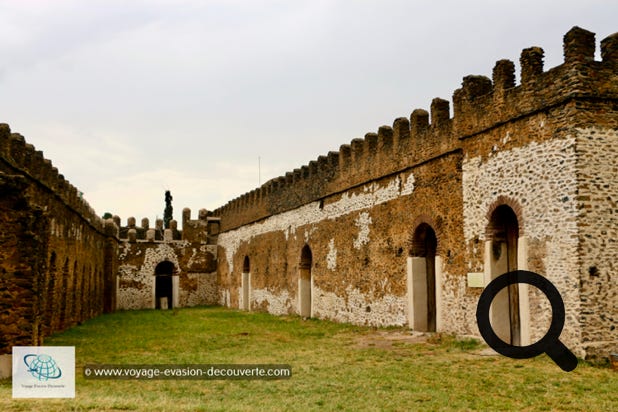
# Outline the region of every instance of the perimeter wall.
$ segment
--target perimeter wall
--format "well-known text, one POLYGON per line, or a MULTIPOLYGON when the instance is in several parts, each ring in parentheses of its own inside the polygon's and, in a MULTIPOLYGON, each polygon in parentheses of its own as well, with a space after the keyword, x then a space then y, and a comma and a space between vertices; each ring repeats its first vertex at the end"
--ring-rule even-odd
MULTIPOLYGON (((494 65, 492 79, 482 76, 465 76, 461 88, 454 92, 452 118, 447 100, 433 99, 429 113, 421 108, 370 134, 269 182, 213 211, 222 220, 218 244, 219 302, 224 305, 279 314, 294 314, 369 325, 408 325, 417 330, 433 330, 478 336, 475 313, 480 292, 492 279, 509 270, 527 269, 545 276, 559 289, 566 306, 566 323, 561 339, 581 357, 617 349, 618 288, 615 262, 618 255, 616 214, 618 157, 618 35, 610 36, 601 42, 601 61, 594 61, 595 44, 594 33, 575 27, 564 36, 564 63, 546 72, 543 67, 543 50, 537 46, 522 50, 520 84, 516 84, 514 62, 502 59, 494 65)), ((492 323, 500 337, 518 344, 529 344, 543 336, 551 320, 551 307, 538 288, 521 286, 497 296, 492 307, 492 323)))

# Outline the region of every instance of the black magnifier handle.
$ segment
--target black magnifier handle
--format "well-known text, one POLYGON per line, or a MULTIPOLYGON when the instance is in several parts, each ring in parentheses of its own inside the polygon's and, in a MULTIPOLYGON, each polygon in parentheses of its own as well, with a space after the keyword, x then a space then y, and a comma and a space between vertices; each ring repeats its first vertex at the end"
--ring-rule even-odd
POLYGON ((557 339, 553 341, 547 347, 545 353, 564 371, 569 372, 573 370, 577 367, 578 361, 574 354, 559 340, 557 339))

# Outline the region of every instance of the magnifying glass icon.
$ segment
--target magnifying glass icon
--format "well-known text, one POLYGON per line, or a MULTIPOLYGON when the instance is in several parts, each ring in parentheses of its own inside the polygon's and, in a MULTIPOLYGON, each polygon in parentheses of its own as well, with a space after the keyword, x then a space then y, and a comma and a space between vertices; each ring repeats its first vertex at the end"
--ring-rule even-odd
POLYGON ((565 310, 564 303, 556 287, 544 277, 536 273, 522 270, 517 270, 501 275, 490 282, 481 294, 477 307, 476 317, 480 333, 488 345, 497 352, 505 356, 518 359, 530 358, 545 353, 563 370, 568 372, 575 369, 578 361, 574 354, 560 341, 559 337, 564 325, 565 317, 565 310), (517 283, 524 283, 532 285, 541 290, 547 296, 552 308, 552 321, 549 329, 545 336, 538 341, 528 346, 516 346, 505 342, 496 335, 490 323, 490 306, 497 293, 504 288, 517 283))

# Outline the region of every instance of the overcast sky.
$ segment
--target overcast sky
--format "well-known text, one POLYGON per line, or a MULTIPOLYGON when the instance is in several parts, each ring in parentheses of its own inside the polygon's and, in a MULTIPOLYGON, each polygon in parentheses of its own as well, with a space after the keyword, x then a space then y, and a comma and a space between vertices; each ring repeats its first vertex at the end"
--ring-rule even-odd
POLYGON ((227 0, 65 0, 0 0, 0 120, 34 144, 83 194, 99 214, 110 212, 123 218, 163 217, 165 188, 173 192, 174 217, 180 220, 182 207, 191 207, 194 219, 199 208, 215 209, 237 196, 258 186, 258 156, 261 160, 261 183, 301 166, 346 143, 419 108, 428 109, 432 97, 450 99, 466 74, 490 75, 495 61, 506 57, 518 63, 521 49, 532 46, 544 47, 546 69, 562 63, 562 36, 575 24, 596 33, 597 42, 618 30, 618 2, 611 0, 516 1, 290 0, 255 1, 227 0))

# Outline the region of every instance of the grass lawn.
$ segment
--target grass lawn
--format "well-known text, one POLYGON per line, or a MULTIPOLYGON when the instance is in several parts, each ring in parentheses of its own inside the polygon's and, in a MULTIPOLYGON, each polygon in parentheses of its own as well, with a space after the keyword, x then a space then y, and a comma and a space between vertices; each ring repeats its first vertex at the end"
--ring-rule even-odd
POLYGON ((528 360, 515 360, 499 356, 483 356, 482 346, 472 340, 456 340, 450 336, 436 335, 425 341, 399 328, 375 329, 293 317, 276 317, 261 313, 248 313, 215 307, 182 309, 175 311, 128 311, 101 316, 75 328, 47 339, 46 346, 76 346, 76 399, 12 400, 10 380, 0 380, 0 411, 218 411, 241 410, 513 410, 523 411, 544 410, 618 411, 618 373, 608 368, 592 367, 582 362, 572 373, 564 372, 545 355, 528 360), (101 380, 85 379, 82 374, 84 364, 228 364, 290 364, 294 375, 288 380, 101 380))

